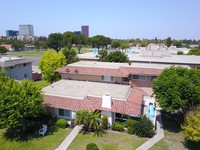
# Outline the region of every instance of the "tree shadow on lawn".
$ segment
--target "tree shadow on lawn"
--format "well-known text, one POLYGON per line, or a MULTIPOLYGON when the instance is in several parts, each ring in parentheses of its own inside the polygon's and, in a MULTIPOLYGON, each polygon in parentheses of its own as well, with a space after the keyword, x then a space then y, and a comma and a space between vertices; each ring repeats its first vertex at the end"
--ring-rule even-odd
POLYGON ((181 123, 183 119, 182 120, 182 116, 171 114, 167 112, 163 111, 161 111, 162 120, 163 124, 163 128, 169 132, 179 133, 181 130, 181 123))
MULTIPOLYGON (((8 128, 4 134, 3 133, 3 137, 7 140, 12 141, 16 140, 15 141, 19 142, 30 141, 28 140, 43 138, 43 136, 41 135, 39 135, 39 129, 43 128, 40 126, 35 126, 32 128, 28 128, 28 129, 24 131, 20 128, 8 128)), ((52 127, 48 127, 47 132, 44 136, 50 135, 57 131, 57 128, 54 126, 50 126, 52 127)))
POLYGON ((200 142, 194 142, 187 140, 185 140, 184 143, 183 143, 186 148, 188 148, 188 150, 200 150, 200 142))

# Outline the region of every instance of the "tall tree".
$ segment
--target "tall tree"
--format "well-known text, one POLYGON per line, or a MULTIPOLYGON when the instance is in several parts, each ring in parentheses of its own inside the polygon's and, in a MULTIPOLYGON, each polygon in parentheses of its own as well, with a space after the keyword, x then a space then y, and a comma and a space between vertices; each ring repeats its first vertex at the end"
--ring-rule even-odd
POLYGON ((93 47, 97 47, 99 49, 101 46, 102 48, 102 50, 105 44, 105 36, 101 35, 95 35, 97 36, 93 36, 91 39, 92 48, 93 47))
POLYGON ((49 50, 45 52, 42 57, 39 63, 39 67, 42 73, 44 80, 45 80, 51 83, 60 79, 60 77, 59 73, 55 72, 56 69, 65 65, 66 63, 66 59, 62 52, 58 53, 55 53, 57 52, 49 50))
POLYGON ((115 48, 115 49, 120 47, 120 42, 118 40, 114 40, 113 42, 112 40, 111 47, 114 48, 115 48))
POLYGON ((109 53, 109 55, 107 55, 105 59, 107 63, 108 62, 129 62, 129 59, 127 55, 126 54, 119 51, 116 51, 109 53))
POLYGON ((0 124, 2 124, 13 128, 18 127, 22 127, 22 129, 26 129, 26 124, 23 122, 26 122, 26 119, 31 117, 36 116, 41 112, 43 111, 43 105, 42 107, 43 97, 41 93, 41 92, 36 85, 35 85, 33 81, 24 80, 20 83, 17 82, 13 79, 5 76, 5 73, 0 73, 0 120, 0 124))
POLYGON ((186 138, 190 140, 195 142, 199 142, 200 140, 200 129, 199 131, 200 123, 200 110, 196 110, 192 112, 191 112, 186 116, 185 121, 185 123, 180 127, 183 129, 183 133, 186 138))
POLYGON ((0 53, 3 54, 7 52, 7 49, 5 47, 1 46, 0 47, 0 53))
POLYGON ((200 70, 198 69, 192 68, 190 69, 182 67, 172 67, 165 69, 153 82, 153 91, 159 103, 162 108, 171 112, 173 112, 176 110, 184 114, 191 110, 194 110, 200 103, 200 70))
POLYGON ((178 48, 182 47, 182 42, 177 40, 176 39, 173 43, 173 45, 177 47, 178 48))
POLYGON ((63 46, 62 41, 63 41, 63 37, 61 33, 53 33, 51 34, 50 34, 47 41, 47 45, 48 47, 53 49, 57 51, 58 53, 60 50, 63 46))
POLYGON ((66 31, 68 32, 64 32, 63 35, 63 45, 66 46, 69 42, 71 45, 76 44, 76 34, 73 32, 72 32, 66 31))
POLYGON ((10 40, 9 44, 12 44, 13 46, 16 50, 20 50, 24 47, 24 43, 20 40, 12 39, 14 40, 10 40))
POLYGON ((171 37, 168 37, 165 42, 165 44, 168 48, 169 47, 172 45, 172 41, 171 37))
POLYGON ((81 51, 81 49, 86 43, 87 39, 85 36, 86 35, 81 34, 79 35, 77 35, 75 41, 76 46, 78 50, 79 55, 81 51))

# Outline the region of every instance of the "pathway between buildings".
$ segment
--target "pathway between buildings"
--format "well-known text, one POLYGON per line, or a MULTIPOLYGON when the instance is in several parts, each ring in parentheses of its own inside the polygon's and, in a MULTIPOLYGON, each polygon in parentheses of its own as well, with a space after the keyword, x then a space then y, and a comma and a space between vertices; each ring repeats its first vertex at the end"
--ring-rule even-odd
POLYGON ((70 133, 60 145, 56 150, 66 150, 77 135, 82 128, 82 126, 78 126, 78 124, 70 133))
POLYGON ((164 138, 164 133, 161 117, 161 115, 159 111, 156 112, 157 116, 156 127, 157 125, 156 135, 154 137, 150 139, 142 145, 135 150, 147 150, 160 140, 163 138, 164 138))

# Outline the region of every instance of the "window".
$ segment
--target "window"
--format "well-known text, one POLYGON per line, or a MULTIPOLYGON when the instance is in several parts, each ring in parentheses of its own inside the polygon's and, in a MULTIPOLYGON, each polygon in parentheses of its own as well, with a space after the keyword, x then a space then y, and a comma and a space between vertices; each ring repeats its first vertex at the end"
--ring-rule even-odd
POLYGON ((29 76, 26 74, 24 74, 24 78, 27 78, 29 76))
POLYGON ((29 65, 24 63, 23 65, 24 67, 29 65))
POLYGON ((70 118, 70 110, 58 109, 58 115, 62 117, 65 117, 70 118))
POLYGON ((152 81, 158 77, 156 76, 151 76, 151 81, 152 81))
POLYGON ((112 76, 110 76, 102 75, 101 78, 102 81, 114 81, 114 77, 112 76))
POLYGON ((130 80, 126 77, 122 77, 122 81, 124 82, 128 82, 130 80))
POLYGON ((14 66, 11 66, 10 69, 14 69, 14 66))
POLYGON ((133 79, 136 80, 146 80, 147 78, 147 76, 145 75, 133 75, 133 79))

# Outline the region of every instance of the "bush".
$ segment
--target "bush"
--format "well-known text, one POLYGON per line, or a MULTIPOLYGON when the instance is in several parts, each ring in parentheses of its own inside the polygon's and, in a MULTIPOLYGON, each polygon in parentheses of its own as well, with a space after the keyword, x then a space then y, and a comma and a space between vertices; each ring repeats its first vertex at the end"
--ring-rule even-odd
POLYGON ((139 136, 140 137, 152 137, 155 133, 153 124, 151 120, 144 115, 143 115, 135 126, 135 134, 139 136))
POLYGON ((120 132, 124 131, 124 125, 120 123, 116 122, 114 122, 111 127, 112 130, 116 131, 120 131, 120 132))
POLYGON ((179 51, 178 50, 177 55, 184 55, 183 51, 179 51))
POLYGON ((95 143, 89 143, 88 145, 87 143, 86 150, 99 150, 99 149, 95 143))
POLYGON ((69 126, 69 125, 66 119, 60 119, 56 121, 56 126, 60 128, 64 128, 63 129, 69 126))
POLYGON ((103 116, 101 119, 101 128, 106 129, 108 128, 108 116, 103 116))
POLYGON ((128 128, 128 127, 133 126, 137 123, 137 121, 132 119, 128 119, 125 121, 125 125, 124 126, 128 128))

